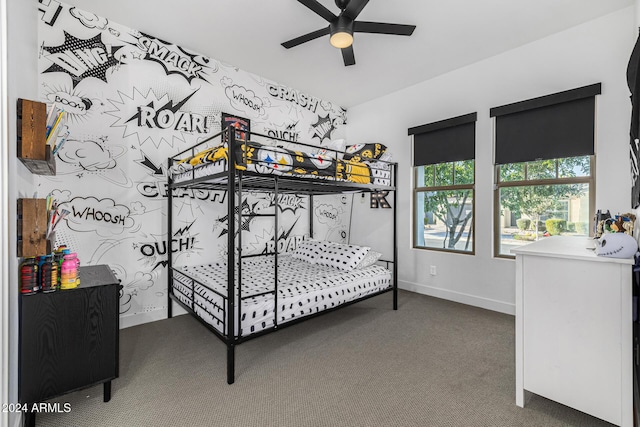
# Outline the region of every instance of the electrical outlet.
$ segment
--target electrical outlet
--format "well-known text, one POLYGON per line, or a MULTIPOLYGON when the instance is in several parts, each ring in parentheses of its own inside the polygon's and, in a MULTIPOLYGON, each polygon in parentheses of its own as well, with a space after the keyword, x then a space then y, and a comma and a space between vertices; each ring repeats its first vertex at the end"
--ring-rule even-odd
POLYGON ((430 268, 430 274, 434 276, 437 274, 436 266, 435 265, 431 265, 430 268))

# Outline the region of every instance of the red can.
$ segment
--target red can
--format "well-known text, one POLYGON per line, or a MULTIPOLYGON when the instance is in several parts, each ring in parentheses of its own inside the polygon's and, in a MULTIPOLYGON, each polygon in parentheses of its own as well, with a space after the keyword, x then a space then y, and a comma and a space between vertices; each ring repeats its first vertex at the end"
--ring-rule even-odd
POLYGON ((52 292, 57 290, 58 286, 58 282, 57 265, 53 262, 53 258, 51 255, 47 255, 44 262, 40 267, 40 272, 39 270, 40 278, 41 290, 44 292, 52 292))
POLYGON ((35 293, 39 290, 38 281, 38 266, 35 257, 29 257, 25 258, 20 268, 20 277, 21 281, 20 290, 22 294, 30 294, 35 293))

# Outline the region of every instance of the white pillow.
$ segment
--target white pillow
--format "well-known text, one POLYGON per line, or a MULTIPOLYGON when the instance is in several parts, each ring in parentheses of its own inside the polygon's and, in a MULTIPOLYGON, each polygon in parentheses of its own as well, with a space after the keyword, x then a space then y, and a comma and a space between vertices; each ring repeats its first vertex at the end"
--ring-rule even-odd
POLYGON ((391 162, 393 157, 392 154, 387 151, 385 151, 379 158, 379 160, 386 162, 391 162))
POLYGON ((366 254, 366 255, 361 262, 356 265, 355 269, 363 269, 372 265, 382 256, 382 254, 378 252, 371 250, 366 254))
POLYGON ((319 256, 325 249, 328 245, 328 243, 323 241, 318 241, 309 239, 311 240, 304 240, 299 243, 294 251, 291 256, 294 258, 303 260, 313 264, 316 263, 319 256))
POLYGON ((345 148, 346 143, 344 139, 336 139, 338 140, 333 140, 327 143, 321 144, 322 149, 318 150, 316 154, 322 155, 328 157, 335 158, 337 153, 337 159, 343 159, 345 148), (334 149, 336 151, 330 151, 334 149))
POLYGON ((365 257, 371 248, 368 247, 363 247, 352 245, 334 243, 330 243, 324 250, 315 261, 318 264, 324 265, 340 269, 346 271, 352 271, 365 257))

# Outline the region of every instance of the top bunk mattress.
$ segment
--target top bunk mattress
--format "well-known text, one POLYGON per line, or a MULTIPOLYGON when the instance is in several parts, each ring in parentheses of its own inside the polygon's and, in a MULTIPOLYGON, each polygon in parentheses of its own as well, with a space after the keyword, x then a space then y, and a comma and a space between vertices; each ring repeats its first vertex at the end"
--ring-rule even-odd
MULTIPOLYGON (((289 176, 298 178, 319 179, 387 187, 391 185, 391 163, 376 160, 372 161, 342 160, 332 153, 312 153, 263 144, 253 141, 243 142, 239 141, 236 146, 234 159, 236 169, 263 175, 274 175, 289 176)), ((175 183, 183 183, 191 180, 209 177, 214 177, 228 171, 229 159, 229 151, 227 142, 203 151, 193 156, 181 160, 171 167, 169 173, 175 183)), ((219 180, 226 178, 218 176, 219 180)))

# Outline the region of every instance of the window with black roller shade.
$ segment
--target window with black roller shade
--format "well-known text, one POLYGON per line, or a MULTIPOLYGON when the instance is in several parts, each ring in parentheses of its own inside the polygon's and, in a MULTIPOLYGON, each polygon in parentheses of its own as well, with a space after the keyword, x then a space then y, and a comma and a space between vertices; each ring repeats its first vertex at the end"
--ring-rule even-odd
POLYGON ((595 95, 601 94, 601 83, 493 108, 490 111, 491 117, 495 117, 495 164, 515 163, 538 160, 573 157, 594 154, 595 110, 595 95))
POLYGON ((410 128, 408 134, 413 136, 414 196, 414 233, 413 244, 415 248, 440 250, 474 254, 474 213, 475 153, 475 125, 477 113, 469 114, 410 128))
POLYGON ((489 115, 495 118, 495 149, 494 153, 496 182, 494 202, 495 234, 495 256, 513 257, 510 249, 557 234, 583 236, 592 234, 590 219, 593 215, 595 200, 595 155, 596 95, 601 94, 601 83, 492 108, 489 115))

